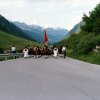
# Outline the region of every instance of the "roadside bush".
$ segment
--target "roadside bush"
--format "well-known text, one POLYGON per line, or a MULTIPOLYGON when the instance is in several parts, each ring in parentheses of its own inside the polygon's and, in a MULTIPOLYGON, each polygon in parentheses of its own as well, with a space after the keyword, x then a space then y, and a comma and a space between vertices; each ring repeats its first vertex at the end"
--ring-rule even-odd
POLYGON ((96 45, 100 44, 100 36, 96 36, 92 33, 91 33, 87 35, 82 38, 81 39, 79 43, 77 45, 77 52, 80 54, 87 54, 92 51, 94 50, 92 49, 94 49, 96 45))
POLYGON ((3 53, 3 49, 1 47, 0 49, 0 53, 3 53))

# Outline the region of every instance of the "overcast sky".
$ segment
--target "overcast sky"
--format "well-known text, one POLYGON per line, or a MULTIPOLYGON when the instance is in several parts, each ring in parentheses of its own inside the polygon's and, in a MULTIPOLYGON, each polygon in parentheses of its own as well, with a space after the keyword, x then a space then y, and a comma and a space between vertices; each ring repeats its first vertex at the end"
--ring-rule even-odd
POLYGON ((7 18, 8 19, 12 21, 17 21, 24 22, 28 24, 34 24, 39 25, 45 27, 58 27, 65 28, 69 30, 76 24, 81 21, 83 14, 84 13, 88 14, 89 11, 93 10, 93 9, 99 2, 99 0, 0 0, 0 14, 7 18))

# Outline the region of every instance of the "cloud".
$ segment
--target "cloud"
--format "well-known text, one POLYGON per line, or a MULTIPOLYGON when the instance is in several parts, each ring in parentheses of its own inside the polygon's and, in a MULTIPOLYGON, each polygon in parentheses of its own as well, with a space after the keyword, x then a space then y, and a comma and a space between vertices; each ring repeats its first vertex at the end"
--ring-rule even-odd
POLYGON ((13 8, 18 7, 23 7, 25 4, 23 0, 0 0, 0 8, 3 7, 1 8, 5 7, 9 7, 13 8))
POLYGON ((80 21, 84 13, 88 14, 88 12, 92 10, 99 2, 99 0, 67 0, 0 0, 0 13, 10 20, 15 20, 27 22, 29 24, 39 24, 39 25, 47 27, 47 26, 60 27, 64 27, 70 29, 76 24, 80 21))

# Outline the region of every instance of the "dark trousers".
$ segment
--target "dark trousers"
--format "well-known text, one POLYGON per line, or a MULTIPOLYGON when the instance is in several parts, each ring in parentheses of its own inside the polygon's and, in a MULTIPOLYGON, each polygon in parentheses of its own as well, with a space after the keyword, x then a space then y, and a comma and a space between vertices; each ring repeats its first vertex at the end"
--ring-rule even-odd
POLYGON ((12 51, 12 53, 16 53, 16 51, 12 51))
POLYGON ((63 58, 67 57, 66 56, 66 51, 63 51, 63 58))

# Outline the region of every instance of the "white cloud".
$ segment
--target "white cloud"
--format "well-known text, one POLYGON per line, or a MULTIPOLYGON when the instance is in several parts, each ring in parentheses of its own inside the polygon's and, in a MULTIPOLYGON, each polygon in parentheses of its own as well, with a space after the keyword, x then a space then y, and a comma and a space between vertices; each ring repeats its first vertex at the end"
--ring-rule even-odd
POLYGON ((67 0, 0 0, 0 13, 7 18, 11 20, 18 20, 22 22, 23 21, 28 23, 29 24, 38 24, 45 27, 49 26, 58 27, 64 27, 68 29, 70 29, 81 20, 81 18, 83 15, 83 13, 89 14, 87 13, 94 8, 99 2, 99 0, 67 0))
POLYGON ((20 7, 24 6, 25 3, 21 0, 0 0, 0 7, 13 7, 11 8, 16 7, 20 7))

